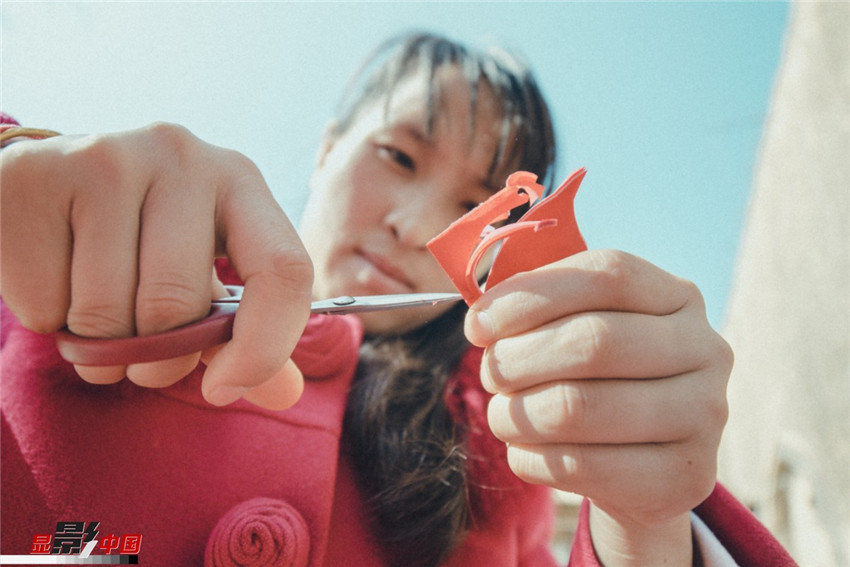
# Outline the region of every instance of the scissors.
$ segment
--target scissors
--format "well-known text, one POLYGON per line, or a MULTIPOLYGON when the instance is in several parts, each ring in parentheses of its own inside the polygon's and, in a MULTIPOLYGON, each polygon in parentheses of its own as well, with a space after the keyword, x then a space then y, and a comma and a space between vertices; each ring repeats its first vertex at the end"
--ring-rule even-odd
MULTIPOLYGON (((203 319, 166 332, 144 336, 106 339, 81 337, 65 329, 58 332, 56 338, 58 349, 64 359, 74 364, 90 366, 120 366, 169 359, 201 351, 231 340, 234 319, 243 291, 243 286, 226 286, 230 296, 212 301, 210 313, 203 319)), ((311 313, 335 315, 432 305, 463 299, 459 293, 412 293, 408 294, 377 295, 356 297, 343 296, 312 302, 311 313)))

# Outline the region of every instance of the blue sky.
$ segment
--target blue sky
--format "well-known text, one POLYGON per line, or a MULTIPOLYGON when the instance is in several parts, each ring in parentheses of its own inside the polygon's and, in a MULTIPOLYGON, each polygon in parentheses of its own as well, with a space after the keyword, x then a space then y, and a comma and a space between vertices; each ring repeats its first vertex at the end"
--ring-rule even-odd
POLYGON ((581 165, 589 170, 576 202, 578 222, 590 247, 626 249, 697 283, 705 294, 710 323, 721 328, 761 135, 790 8, 787 2, 156 2, 4 2, 0 3, 0 107, 27 124, 73 133, 127 129, 161 119, 185 125, 205 140, 241 151, 257 163, 288 215, 298 221, 316 146, 345 82, 360 61, 382 38, 413 27, 434 30, 475 43, 500 43, 520 51, 531 63, 554 112, 560 145, 560 178, 581 165))

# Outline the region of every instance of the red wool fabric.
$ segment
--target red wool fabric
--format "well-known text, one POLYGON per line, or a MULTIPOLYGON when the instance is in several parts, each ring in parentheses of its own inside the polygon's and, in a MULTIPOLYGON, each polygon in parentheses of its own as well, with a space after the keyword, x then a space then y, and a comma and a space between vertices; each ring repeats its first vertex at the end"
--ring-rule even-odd
MULTIPOLYGON (((127 380, 109 386, 86 384, 58 354, 53 335, 41 335, 25 330, 3 304, 2 309, 2 472, 2 553, 28 554, 35 535, 53 534, 58 521, 99 521, 101 535, 142 534, 140 561, 155 565, 206 565, 237 565, 230 560, 259 550, 248 547, 237 553, 220 553, 221 545, 261 536, 277 551, 273 564, 306 565, 381 565, 386 561, 370 532, 370 521, 347 460, 339 452, 341 425, 349 384, 356 367, 362 332, 358 319, 348 316, 313 316, 292 358, 306 377, 305 392, 296 405, 282 412, 267 411, 242 400, 222 409, 210 405, 200 396, 201 367, 176 385, 162 389, 139 388, 127 380)), ((483 414, 488 396, 477 381, 481 351, 470 349, 448 392, 455 417, 468 422, 476 526, 448 565, 499 565, 511 557, 541 557, 547 563, 552 520, 549 489, 519 482, 504 464, 504 447, 490 433, 483 414)), ((218 265, 224 283, 238 283, 226 263, 218 265)))

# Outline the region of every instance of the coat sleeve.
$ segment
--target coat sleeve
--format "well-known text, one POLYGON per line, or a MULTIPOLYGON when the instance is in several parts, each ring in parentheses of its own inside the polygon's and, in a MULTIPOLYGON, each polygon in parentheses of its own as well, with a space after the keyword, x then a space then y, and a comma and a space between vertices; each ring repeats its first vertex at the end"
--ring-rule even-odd
POLYGON ((743 566, 778 567, 788 567, 798 565, 774 537, 743 504, 736 500, 728 490, 718 483, 710 496, 699 506, 695 509, 695 513, 733 558, 737 564, 743 566))
MULTIPOLYGON (((795 562, 768 530, 758 521, 752 513, 732 496, 719 482, 712 493, 692 514, 692 525, 701 554, 702 564, 706 567, 725 567, 729 565, 769 567, 789 567, 796 566, 795 562)), ((594 551, 589 525, 590 502, 586 498, 582 503, 577 530, 570 556, 569 567, 602 567, 594 551)))

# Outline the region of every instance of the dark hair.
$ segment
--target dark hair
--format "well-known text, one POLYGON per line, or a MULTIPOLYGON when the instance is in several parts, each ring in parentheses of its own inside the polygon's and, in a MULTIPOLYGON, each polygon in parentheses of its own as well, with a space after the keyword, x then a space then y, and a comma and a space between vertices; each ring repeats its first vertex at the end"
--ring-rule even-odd
MULTIPOLYGON (((374 530, 390 564, 412 566, 437 565, 464 539, 474 510, 470 510, 464 424, 454 422, 446 404, 446 384, 469 345, 463 334, 463 318, 467 309, 463 302, 430 323, 402 335, 367 336, 361 348, 359 365, 348 400, 343 432, 343 446, 348 453, 375 523, 374 530)), ((359 111, 370 103, 388 99, 401 80, 424 70, 432 79, 440 68, 451 64, 462 70, 469 86, 474 113, 480 81, 489 86, 502 106, 502 137, 491 167, 491 174, 523 169, 537 173, 543 182, 552 175, 555 143, 549 110, 526 63, 502 50, 475 51, 443 37, 426 33, 413 33, 394 38, 382 45, 358 72, 341 104, 336 122, 340 134, 355 121, 359 111)), ((429 83, 428 121, 431 128, 439 100, 439 87, 433 79, 429 83)))
MULTIPOLYGON (((360 110, 374 101, 384 99, 385 108, 389 109, 394 88, 404 79, 421 71, 429 77, 428 86, 427 128, 432 128, 439 99, 439 83, 433 79, 438 71, 445 66, 455 66, 464 73, 471 96, 470 120, 474 120, 480 81, 486 83, 492 90, 496 100, 501 104, 502 123, 500 144, 491 164, 491 174, 522 169, 536 173, 544 186, 550 186, 554 175, 555 137, 549 109, 527 64, 517 55, 496 47, 491 47, 485 50, 474 50, 443 37, 427 33, 411 33, 387 40, 365 61, 350 83, 337 109, 337 129, 343 133, 357 117, 360 110)), ((505 179, 496 179, 494 185, 499 188, 505 179)))

